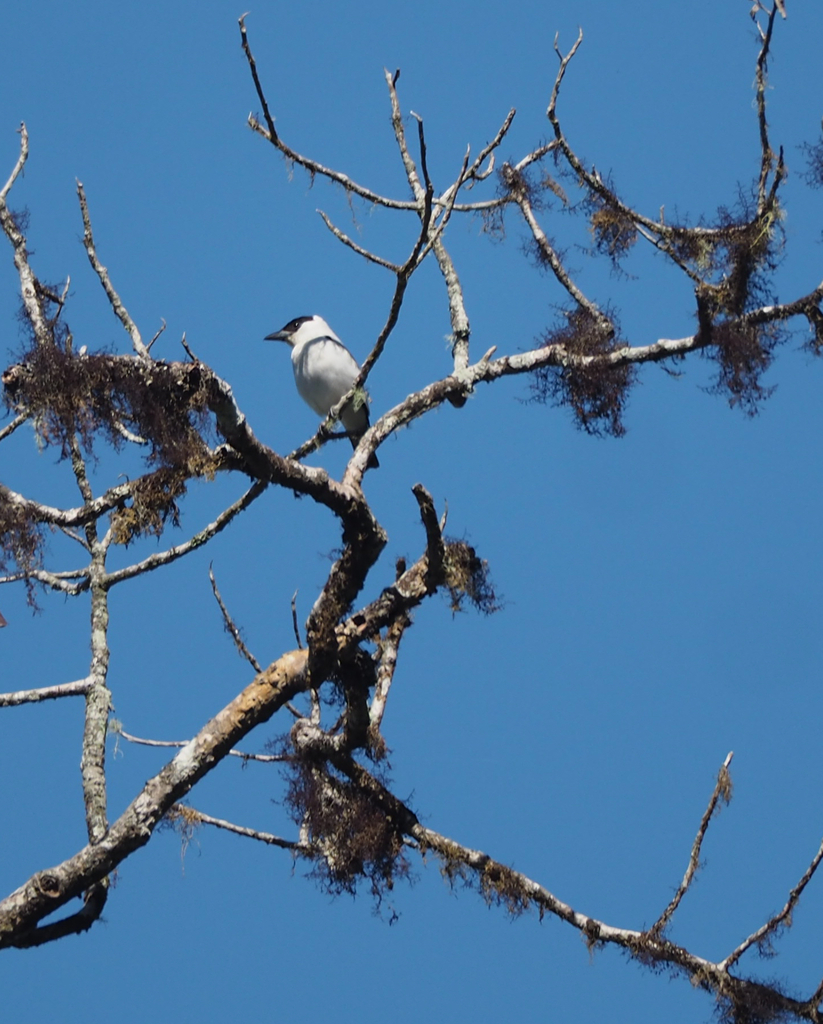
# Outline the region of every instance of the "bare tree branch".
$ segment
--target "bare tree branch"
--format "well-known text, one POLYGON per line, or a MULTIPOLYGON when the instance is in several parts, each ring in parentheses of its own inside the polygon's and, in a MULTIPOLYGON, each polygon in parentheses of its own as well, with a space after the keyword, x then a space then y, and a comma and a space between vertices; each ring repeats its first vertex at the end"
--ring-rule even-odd
MULTIPOLYGON (((468 365, 470 328, 461 284, 455 266, 439 237, 433 244, 435 256, 446 284, 452 328, 455 370, 460 371, 468 365)), ((421 222, 425 216, 426 190, 420 179, 407 145, 400 106, 395 82, 387 71, 385 75, 389 91, 392 110, 392 122, 396 140, 408 181, 416 202, 421 222)), ((456 199, 457 186, 452 200, 456 199)))
POLYGON ((152 554, 138 563, 110 573, 106 577, 106 582, 109 587, 146 572, 152 571, 174 561, 205 544, 227 526, 238 514, 246 509, 267 487, 268 481, 258 480, 236 501, 216 517, 214 521, 205 527, 183 544, 174 546, 165 551, 152 554))
POLYGON ((216 583, 212 563, 209 568, 209 578, 212 585, 213 594, 222 614, 226 630, 228 631, 241 655, 245 658, 257 673, 263 671, 257 660, 247 647, 238 628, 231 617, 223 601, 216 583))
POLYGON ((262 126, 253 115, 249 115, 248 122, 251 128, 272 143, 289 161, 302 167, 312 175, 320 175, 342 186, 347 193, 352 193, 369 202, 374 204, 396 209, 415 210, 414 204, 407 201, 397 201, 382 196, 358 184, 345 175, 299 154, 284 143, 277 132, 257 71, 256 64, 249 45, 245 23, 246 14, 239 19, 241 43, 263 111, 266 128, 262 126))
POLYGON ((758 185, 758 214, 762 214, 766 206, 768 177, 776 159, 769 140, 766 110, 767 64, 777 6, 775 5, 769 15, 765 31, 758 25, 762 41, 762 45, 758 56, 756 76, 756 100, 761 150, 761 164, 758 185))
POLYGON ((87 591, 89 587, 89 581, 86 569, 57 573, 53 573, 46 570, 33 568, 11 573, 0 577, 0 584, 34 580, 54 590, 72 596, 76 596, 87 591), (73 583, 68 581, 79 578, 81 582, 73 583))
POLYGON ((35 948, 71 935, 87 931, 100 917, 106 903, 110 881, 106 878, 90 887, 83 895, 83 908, 76 913, 47 925, 24 932, 16 938, 14 945, 18 948, 35 948))
POLYGON ((68 696, 85 696, 91 684, 88 677, 84 679, 52 686, 17 691, 0 694, 0 707, 8 707, 28 703, 35 703, 46 700, 56 699, 68 696))
POLYGON ((783 908, 746 939, 720 963, 719 968, 725 970, 735 965, 742 955, 750 948, 775 935, 781 927, 790 927, 792 914, 804 890, 813 877, 823 858, 823 842, 802 877, 794 888, 790 891, 789 896, 783 908))
POLYGON ((166 321, 162 320, 161 326, 155 333, 151 339, 146 347, 148 353, 155 343, 166 329, 166 321))
MULTIPOLYGON (((90 684, 86 694, 81 763, 81 771, 88 838, 92 843, 101 839, 108 829, 105 759, 107 724, 112 705, 112 698, 107 681, 110 656, 108 641, 109 610, 106 574, 106 560, 110 543, 110 531, 100 540, 96 522, 93 518, 84 527, 91 558, 89 569, 89 585, 91 609, 90 636, 92 653, 88 678, 90 684)), ((72 434, 71 439, 72 466, 82 495, 86 504, 94 500, 85 465, 76 437, 72 434)))
POLYGON ((4 440, 9 436, 27 421, 29 417, 25 414, 19 414, 8 424, 4 428, 0 429, 0 441, 4 440))
POLYGON ((30 266, 26 238, 8 207, 6 200, 11 189, 24 168, 28 157, 29 149, 29 140, 25 123, 21 123, 19 131, 21 139, 19 156, 11 173, 0 193, 0 226, 12 245, 14 253, 13 259, 20 281, 21 294, 26 314, 32 326, 37 343, 41 345, 51 343, 52 337, 40 292, 39 283, 30 266))
POLYGON ((662 934, 689 888, 699 866, 702 844, 712 818, 722 802, 728 803, 731 795, 731 782, 728 769, 734 754, 730 751, 721 767, 714 790, 702 819, 694 841, 686 871, 678 889, 669 904, 648 932, 658 935, 662 934))
POLYGON ((180 817, 189 825, 205 824, 228 831, 234 834, 249 838, 283 849, 291 850, 297 853, 309 853, 308 849, 298 842, 287 840, 272 834, 237 825, 226 820, 214 817, 185 805, 177 805, 171 810, 180 817))
POLYGON ((745 1008, 755 1006, 770 1016, 788 1015, 818 1023, 817 1004, 791 998, 775 987, 730 974, 724 965, 698 956, 654 933, 616 927, 576 910, 533 879, 495 860, 485 853, 465 846, 421 824, 411 810, 372 775, 347 755, 332 753, 334 764, 397 822, 399 828, 417 843, 422 853, 434 852, 442 861, 444 875, 449 879, 475 885, 487 901, 501 905, 514 916, 533 908, 542 916, 549 913, 575 928, 591 948, 604 944, 616 944, 643 964, 665 965, 690 977, 695 984, 709 991, 734 1014, 745 1012, 745 1008))
MULTIPOLYGON (((377 681, 369 712, 371 729, 375 732, 379 732, 385 712, 388 698, 396 667, 400 644, 405 631, 411 624, 411 617, 403 611, 389 626, 379 645, 379 659, 377 671, 377 681)), ((373 737, 372 744, 375 745, 373 737)))
POLYGON ((465 177, 469 188, 474 183, 483 181, 490 176, 494 168, 494 153, 507 135, 516 114, 516 110, 511 108, 495 136, 487 145, 482 148, 468 169, 465 177), (489 162, 485 170, 480 171, 483 164, 488 158, 489 162))
POLYGON ((604 331, 611 334, 615 331, 611 322, 593 301, 588 299, 572 278, 538 222, 533 210, 527 191, 522 185, 513 169, 508 165, 504 165, 503 172, 504 179, 511 190, 513 200, 519 207, 537 245, 542 257, 549 266, 558 281, 577 305, 588 311, 592 318, 601 325, 604 331))
MULTIPOLYGON (((118 720, 111 719, 109 730, 112 734, 123 737, 127 742, 138 745, 156 748, 162 748, 181 749, 187 746, 192 740, 178 741, 164 741, 138 737, 126 731, 118 720)), ((279 755, 272 755, 254 754, 234 749, 230 749, 225 756, 231 756, 239 758, 244 761, 254 761, 262 763, 281 763, 287 760, 287 756, 279 755)))
POLYGON ((28 498, 0 484, 0 501, 14 504, 25 517, 32 522, 43 523, 62 528, 82 526, 116 508, 132 495, 136 480, 110 488, 99 497, 88 502, 82 506, 65 510, 46 505, 28 498))
POLYGON ((23 172, 28 156, 28 134, 26 128, 25 123, 21 123, 20 129, 18 131, 21 137, 20 153, 13 169, 10 175, 2 189, 0 189, 0 206, 5 212, 6 206, 6 201, 8 194, 19 176, 23 172))
POLYGON ((337 239, 350 248, 358 255, 370 262, 396 273, 400 272, 400 267, 396 264, 392 263, 373 253, 356 243, 348 236, 334 225, 331 220, 323 210, 317 211, 327 227, 337 239))
POLYGON ((219 762, 233 746, 256 726, 266 721, 288 700, 307 686, 307 652, 289 652, 258 676, 201 730, 158 774, 149 780, 138 795, 99 841, 88 845, 59 865, 37 873, 0 903, 0 948, 21 944, 30 945, 37 936, 39 922, 85 891, 102 882, 128 855, 148 842, 152 833, 167 811, 219 762))
POLYGON ((79 180, 76 187, 84 226, 83 242, 87 252, 89 260, 105 291, 114 312, 131 338, 134 349, 138 356, 145 358, 149 356, 149 350, 143 342, 140 332, 112 284, 106 267, 100 262, 96 251, 84 187, 79 180))
POLYGON ((296 601, 298 590, 292 595, 291 604, 292 622, 294 634, 298 649, 303 649, 303 645, 300 634, 297 613, 296 601))

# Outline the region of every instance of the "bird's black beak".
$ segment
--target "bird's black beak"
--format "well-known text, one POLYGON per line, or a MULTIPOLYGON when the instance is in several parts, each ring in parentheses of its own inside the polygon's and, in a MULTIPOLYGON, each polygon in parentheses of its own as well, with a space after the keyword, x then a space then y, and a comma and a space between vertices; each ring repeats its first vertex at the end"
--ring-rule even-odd
POLYGON ((291 341, 291 336, 289 332, 281 330, 265 336, 264 340, 279 341, 290 343, 291 341))

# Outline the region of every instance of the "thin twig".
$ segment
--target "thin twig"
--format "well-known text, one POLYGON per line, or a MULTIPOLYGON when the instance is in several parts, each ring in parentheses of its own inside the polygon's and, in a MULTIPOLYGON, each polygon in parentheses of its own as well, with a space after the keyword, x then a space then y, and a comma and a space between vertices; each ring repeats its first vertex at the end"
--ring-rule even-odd
POLYGON ((76 531, 64 526, 58 527, 63 534, 81 546, 88 551, 89 549, 89 545, 87 539, 79 535, 76 531))
POLYGON ((481 182, 490 176, 494 168, 494 151, 499 147, 509 130, 516 114, 515 108, 511 108, 494 138, 482 148, 468 169, 465 180, 470 183, 468 187, 477 182, 481 182), (486 169, 481 172, 480 168, 488 156, 489 163, 486 169))
POLYGON ((29 262, 29 253, 26 238, 16 218, 8 208, 6 199, 10 190, 25 167, 29 151, 29 140, 25 123, 21 123, 19 130, 20 138, 20 151, 14 167, 4 187, 0 192, 0 226, 12 245, 14 253, 13 260, 19 277, 21 294, 26 313, 32 325, 37 344, 41 346, 53 344, 53 333, 45 309, 41 285, 33 271, 29 262))
POLYGON ((139 329, 129 314, 119 295, 113 286, 106 267, 100 262, 96 251, 84 188, 81 182, 77 180, 77 190, 84 227, 83 241, 89 260, 105 291, 112 309, 131 338, 134 349, 138 356, 149 357, 149 351, 143 342, 139 329))
POLYGON ((112 586, 175 561, 208 542, 228 525, 237 515, 248 507, 268 487, 268 481, 258 480, 236 501, 219 515, 214 521, 205 527, 183 544, 174 546, 162 552, 152 554, 140 562, 108 574, 106 580, 108 586, 112 586))
POLYGON ((244 837, 251 838, 277 847, 307 854, 309 850, 298 842, 286 840, 273 834, 237 825, 226 820, 217 818, 188 806, 178 806, 177 810, 187 819, 191 817, 198 822, 222 829, 244 837))
POLYGON ((391 119, 396 141, 407 179, 411 188, 418 214, 422 210, 425 196, 425 187, 421 182, 413 159, 408 148, 403 121, 402 113, 396 88, 396 81, 385 68, 384 75, 388 86, 392 115, 391 119))
POLYGON ((420 158, 420 164, 423 174, 423 178, 425 190, 429 197, 429 203, 434 193, 433 185, 428 171, 427 150, 425 138, 423 118, 412 110, 411 115, 417 121, 418 129, 418 139, 420 158))
POLYGON ((13 433, 29 419, 29 413, 22 413, 17 416, 8 424, 0 430, 0 441, 2 441, 13 433))
POLYGON ((66 594, 70 596, 76 596, 88 590, 89 585, 88 570, 84 569, 58 573, 53 573, 43 569, 26 569, 0 577, 0 584, 5 584, 23 581, 34 580, 52 589, 66 594), (67 581, 80 578, 80 583, 71 583, 67 581))
POLYGON ((291 600, 292 621, 295 638, 299 649, 303 649, 303 645, 301 640, 297 615, 296 600, 298 592, 296 589, 291 600))
MULTIPOLYGON (((129 733, 123 729, 121 724, 115 720, 110 720, 109 732, 122 737, 127 741, 136 745, 158 748, 182 749, 191 741, 165 741, 142 738, 129 733)), ((263 763, 278 763, 288 759, 288 755, 271 755, 253 754, 234 749, 228 750, 228 755, 240 758, 245 761, 253 761, 263 763)))
POLYGON ((184 330, 181 340, 181 345, 191 361, 191 362, 195 363, 200 362, 196 356, 187 342, 186 333, 184 330))
POLYGON ((756 75, 756 100, 761 152, 761 164, 758 185, 758 216, 766 210, 766 193, 768 177, 776 159, 769 140, 766 109, 767 73, 768 57, 777 8, 775 5, 769 14, 765 32, 761 31, 762 45, 758 55, 756 75))
POLYGON ((333 224, 331 220, 323 210, 316 210, 323 220, 326 226, 336 238, 359 255, 368 261, 396 273, 400 270, 399 266, 371 252, 358 244, 333 224))
MULTIPOLYGON (((225 627, 232 637, 239 651, 259 675, 262 670, 261 665, 250 651, 242 638, 241 632, 232 619, 223 601, 217 586, 211 562, 209 568, 209 577, 212 584, 213 593, 222 613, 225 627)), ((291 702, 287 702, 285 706, 294 717, 299 718, 303 717, 299 711, 291 702)), ((298 649, 302 647, 298 636, 298 649)))
POLYGON ((791 922, 791 916, 804 890, 813 877, 823 858, 823 841, 805 872, 795 887, 790 891, 789 896, 783 908, 746 939, 721 962, 719 968, 726 970, 733 966, 748 949, 772 935, 782 926, 788 927, 791 922))
POLYGON ((212 587, 213 593, 222 614, 225 628, 232 638, 239 652, 249 663, 258 674, 262 671, 261 665, 250 651, 243 640, 239 629, 234 622, 227 609, 217 586, 212 563, 209 564, 209 577, 212 587))
POLYGON ((166 329, 166 323, 165 319, 162 319, 160 328, 156 332, 151 339, 146 347, 149 352, 155 343, 162 334, 166 329))
POLYGON ((21 137, 21 142, 19 155, 10 175, 2 189, 0 189, 0 206, 5 206, 7 196, 17 179, 24 169, 28 156, 29 149, 28 144, 28 135, 25 123, 22 121, 18 131, 21 137))
POLYGON ((521 171, 535 162, 539 161, 545 156, 554 151, 559 145, 558 141, 555 139, 537 148, 525 156, 519 161, 513 165, 516 171, 521 171))
POLYGON ((418 503, 421 519, 426 533, 428 566, 427 575, 430 587, 436 587, 442 578, 446 552, 445 545, 436 513, 432 496, 423 485, 418 483, 412 487, 412 491, 418 503))
POLYGON ((557 116, 556 107, 562 82, 569 64, 576 54, 583 40, 583 32, 581 28, 576 39, 569 52, 563 56, 558 45, 558 36, 555 36, 554 49, 560 62, 547 109, 547 117, 551 124, 555 134, 555 139, 567 161, 591 192, 601 197, 610 207, 617 210, 636 224, 641 224, 654 233, 666 233, 665 226, 642 216, 621 202, 613 192, 605 184, 600 176, 589 171, 578 158, 566 139, 557 116))
POLYGON ((702 844, 712 818, 722 802, 728 803, 730 797, 731 783, 728 769, 734 753, 730 751, 719 771, 715 787, 701 822, 693 844, 685 874, 674 896, 659 918, 649 931, 658 936, 662 934, 689 888, 699 866, 702 844))
POLYGON ((560 257, 537 220, 527 191, 519 183, 517 177, 509 165, 503 165, 503 176, 512 190, 513 201, 518 205, 545 262, 549 265, 557 280, 579 306, 587 310, 591 317, 607 331, 614 332, 614 326, 610 320, 593 301, 584 294, 566 269, 560 257))
POLYGON ((92 681, 88 678, 58 685, 17 691, 0 694, 0 707, 7 707, 30 703, 36 703, 46 700, 50 700, 70 696, 84 696, 88 691, 92 681))
POLYGON ((416 206, 408 201, 392 200, 358 184, 347 176, 306 157, 293 150, 282 140, 277 132, 257 71, 256 63, 249 45, 245 23, 245 14, 239 20, 241 43, 263 111, 266 128, 262 126, 253 115, 249 115, 248 122, 251 128, 269 141, 290 161, 304 168, 312 175, 320 175, 342 186, 347 193, 353 193, 371 203, 391 208, 414 210, 416 206))

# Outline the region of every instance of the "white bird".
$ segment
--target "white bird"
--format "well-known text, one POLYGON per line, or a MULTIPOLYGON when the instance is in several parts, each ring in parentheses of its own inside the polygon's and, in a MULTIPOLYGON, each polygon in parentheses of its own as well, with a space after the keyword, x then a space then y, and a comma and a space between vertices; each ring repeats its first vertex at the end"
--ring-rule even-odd
MULTIPOLYGON (((301 397, 323 419, 351 388, 360 371, 358 363, 324 319, 317 315, 296 317, 278 331, 266 336, 265 340, 282 341, 291 346, 291 358, 296 386, 301 397)), ((368 406, 365 402, 355 408, 355 402, 350 402, 340 417, 354 449, 369 426, 368 406)), ((379 465, 376 455, 371 455, 367 466, 374 468, 379 465)))

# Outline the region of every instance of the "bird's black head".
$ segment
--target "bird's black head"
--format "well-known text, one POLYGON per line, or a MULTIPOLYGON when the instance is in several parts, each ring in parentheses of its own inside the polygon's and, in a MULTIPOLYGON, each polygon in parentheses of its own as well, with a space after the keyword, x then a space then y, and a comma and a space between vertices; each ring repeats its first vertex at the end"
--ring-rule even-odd
POLYGON ((282 329, 282 333, 287 333, 292 334, 296 332, 302 324, 314 319, 313 315, 301 316, 293 319, 282 329))
POLYGON ((292 337, 299 329, 303 324, 314 319, 313 315, 296 317, 288 322, 282 329, 267 336, 264 340, 290 341, 292 337))

